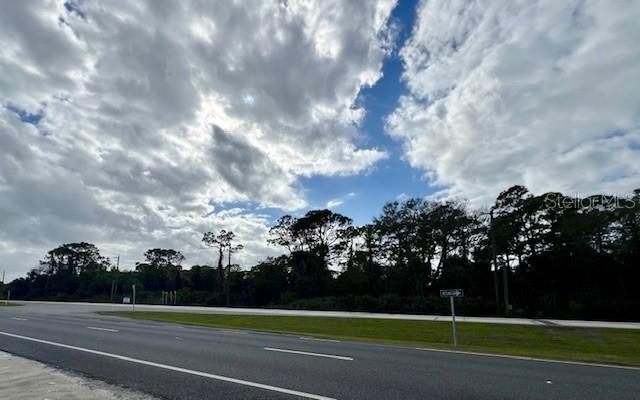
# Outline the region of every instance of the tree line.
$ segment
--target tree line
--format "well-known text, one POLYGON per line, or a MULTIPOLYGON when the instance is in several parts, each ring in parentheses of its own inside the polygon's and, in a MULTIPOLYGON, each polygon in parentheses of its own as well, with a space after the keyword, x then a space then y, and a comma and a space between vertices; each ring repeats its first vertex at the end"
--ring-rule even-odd
POLYGON ((133 271, 121 271, 91 243, 64 244, 48 252, 38 267, 7 285, 13 298, 74 300, 119 301, 136 283, 140 302, 160 303, 162 291, 176 291, 178 304, 223 305, 419 313, 446 313, 448 304, 439 297, 439 289, 462 288, 466 295, 460 302, 460 311, 470 315, 512 315, 517 316, 640 320, 640 192, 640 188, 625 198, 607 195, 596 195, 582 198, 555 193, 535 195, 522 186, 514 186, 501 193, 490 208, 472 211, 463 200, 436 201, 415 198, 387 203, 371 223, 356 227, 350 218, 330 210, 312 210, 299 217, 288 215, 281 216, 270 229, 269 243, 283 250, 282 256, 267 258, 248 269, 232 263, 234 254, 243 249, 232 231, 204 232, 202 243, 213 249, 211 265, 195 265, 188 269, 181 267, 186 257, 175 249, 148 249, 133 271))

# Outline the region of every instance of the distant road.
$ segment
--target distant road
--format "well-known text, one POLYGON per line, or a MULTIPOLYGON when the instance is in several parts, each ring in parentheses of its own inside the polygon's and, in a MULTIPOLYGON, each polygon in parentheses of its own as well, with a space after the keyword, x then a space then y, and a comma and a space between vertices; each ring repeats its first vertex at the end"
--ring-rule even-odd
MULTIPOLYGON (((40 361, 86 375, 93 378, 139 390, 166 399, 280 399, 431 400, 488 399, 546 400, 637 399, 640 392, 640 369, 530 360, 522 358, 479 355, 393 346, 234 330, 197 327, 95 315, 94 310, 122 309, 122 306, 63 303, 28 303, 23 307, 0 307, 0 350, 40 361)), ((194 311, 192 307, 161 307, 137 306, 141 309, 194 311)), ((228 312, 228 310, 194 308, 202 312, 228 312)), ((301 312, 296 315, 328 315, 301 312)), ((276 315, 285 311, 273 310, 276 315)))
MULTIPOLYGON (((261 315, 292 316, 315 316, 349 318, 370 318, 435 321, 451 321, 450 316, 430 315, 420 315, 377 313, 329 311, 314 311, 298 310, 251 308, 216 307, 186 306, 140 305, 136 305, 136 309, 148 311, 167 311, 218 314, 261 315)), ((504 324, 550 326, 573 327, 607 328, 640 329, 640 322, 619 322, 576 320, 509 318, 489 317, 474 317, 456 316, 457 320, 461 322, 472 322, 504 324)), ((27 304, 39 304, 48 305, 47 312, 61 314, 67 313, 126 310, 131 309, 131 305, 107 303, 68 302, 58 302, 14 301, 14 303, 27 304)))

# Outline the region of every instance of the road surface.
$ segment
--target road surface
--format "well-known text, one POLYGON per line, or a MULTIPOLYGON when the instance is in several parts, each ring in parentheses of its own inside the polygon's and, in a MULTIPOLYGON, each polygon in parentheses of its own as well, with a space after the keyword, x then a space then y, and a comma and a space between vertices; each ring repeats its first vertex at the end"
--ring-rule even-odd
POLYGON ((167 399, 386 399, 475 399, 581 399, 637 399, 640 392, 640 369, 594 366, 424 350, 415 348, 324 340, 289 335, 263 334, 241 331, 195 327, 101 316, 92 313, 91 307, 80 305, 30 304, 20 307, 0 307, 0 350, 53 365, 109 383, 116 384, 167 399))

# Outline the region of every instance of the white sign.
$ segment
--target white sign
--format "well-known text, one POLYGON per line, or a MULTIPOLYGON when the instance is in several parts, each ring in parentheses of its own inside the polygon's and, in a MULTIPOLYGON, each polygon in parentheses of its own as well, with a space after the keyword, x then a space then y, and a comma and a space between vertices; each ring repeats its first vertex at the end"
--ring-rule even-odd
POLYGON ((130 302, 130 297, 123 297, 123 304, 129 304, 130 302))
POLYGON ((440 296, 443 297, 462 297, 464 296, 463 291, 462 289, 442 289, 444 290, 440 290, 440 296))

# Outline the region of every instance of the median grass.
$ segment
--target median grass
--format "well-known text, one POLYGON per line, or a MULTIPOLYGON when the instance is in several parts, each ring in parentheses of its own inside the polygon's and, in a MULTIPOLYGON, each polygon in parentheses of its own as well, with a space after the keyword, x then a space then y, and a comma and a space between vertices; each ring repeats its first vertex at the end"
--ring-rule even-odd
MULTIPOLYGON (((576 328, 474 323, 458 323, 458 350, 574 361, 640 366, 640 330, 597 328, 576 328)), ((154 312, 103 312, 99 314, 147 320, 221 328, 225 328, 304 335, 325 338, 384 343, 440 349, 453 349, 450 322, 349 318, 282 316, 260 316, 154 312)))
POLYGON ((13 303, 9 302, 0 301, 0 307, 9 307, 20 306, 20 304, 13 303))

